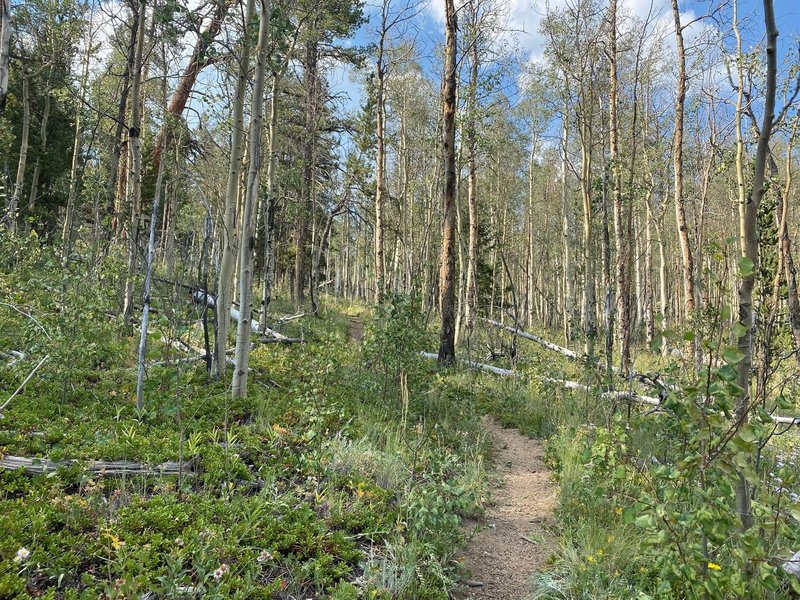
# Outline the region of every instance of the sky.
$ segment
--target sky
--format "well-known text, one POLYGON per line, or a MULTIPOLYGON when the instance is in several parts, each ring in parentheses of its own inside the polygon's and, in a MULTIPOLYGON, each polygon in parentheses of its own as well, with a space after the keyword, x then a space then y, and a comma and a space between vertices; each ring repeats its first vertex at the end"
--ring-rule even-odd
MULTIPOLYGON (((506 21, 507 39, 514 42, 519 49, 523 61, 543 61, 545 40, 538 29, 548 6, 557 8, 565 5, 569 0, 504 0, 508 13, 506 21)), ((444 35, 444 0, 432 0, 418 16, 414 24, 415 36, 420 47, 420 58, 426 70, 437 73, 434 52, 437 45, 442 43, 444 35)), ((800 38, 800 0, 775 0, 776 21, 779 31, 779 68, 783 66, 784 58, 797 56, 797 45, 800 38)), ((750 49, 763 40, 764 22, 762 0, 739 0, 740 21, 745 48, 750 49)), ((673 31, 670 0, 620 0, 622 10, 643 20, 650 14, 660 25, 673 31)), ((363 91, 348 68, 337 66, 330 73, 330 81, 333 91, 345 98, 344 105, 347 110, 357 110, 362 102, 363 91)), ((722 9, 714 21, 708 19, 695 23, 687 33, 688 39, 702 28, 712 28, 714 34, 727 37, 731 35, 731 6, 722 9)), ((687 23, 707 13, 712 4, 708 1, 682 0, 678 3, 682 14, 682 22, 687 23)), ((377 6, 374 4, 365 8, 370 21, 361 28, 353 40, 354 44, 366 44, 376 39, 377 6)), ((674 51, 674 39, 670 34, 665 43, 674 51)), ((714 0, 713 6, 719 6, 719 0, 714 0)))

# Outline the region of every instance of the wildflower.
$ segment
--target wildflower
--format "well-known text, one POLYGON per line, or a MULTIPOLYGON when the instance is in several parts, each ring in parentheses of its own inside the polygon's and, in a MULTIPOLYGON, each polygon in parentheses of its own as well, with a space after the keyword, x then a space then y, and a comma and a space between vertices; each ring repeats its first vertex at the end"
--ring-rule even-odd
POLYGON ((228 572, 229 571, 229 567, 226 563, 222 563, 220 566, 220 568, 223 574, 228 572))
POLYGON ((15 558, 13 559, 15 563, 22 563, 26 561, 30 556, 30 552, 26 547, 22 547, 17 550, 15 558))
POLYGON ((587 561, 590 563, 594 563, 595 561, 594 557, 593 555, 589 555, 587 558, 587 561))
POLYGON ((718 564, 711 562, 709 562, 707 566, 710 570, 716 571, 720 571, 722 567, 718 564))
POLYGON ((216 581, 217 580, 221 579, 224 574, 224 571, 220 568, 215 569, 213 573, 213 577, 216 581))
POLYGON ((620 516, 622 513, 622 508, 620 507, 616 507, 614 510, 615 514, 618 516, 620 516))
POLYGON ((184 540, 180 537, 176 538, 175 538, 174 542, 177 547, 182 548, 184 545, 184 540))
POLYGON ((257 560, 258 563, 263 563, 265 562, 273 559, 273 555, 268 551, 266 550, 262 550, 260 554, 258 555, 257 560))

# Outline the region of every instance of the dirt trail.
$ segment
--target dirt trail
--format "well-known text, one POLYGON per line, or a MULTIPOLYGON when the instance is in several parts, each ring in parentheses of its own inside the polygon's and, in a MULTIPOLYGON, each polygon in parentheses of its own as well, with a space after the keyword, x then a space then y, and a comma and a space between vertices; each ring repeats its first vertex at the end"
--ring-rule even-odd
POLYGON ((478 600, 523 600, 529 596, 529 578, 552 553, 552 538, 545 525, 552 521, 557 499, 557 489, 543 461, 544 451, 542 443, 522 435, 515 429, 505 429, 492 419, 486 416, 482 423, 490 435, 495 449, 495 461, 497 472, 502 481, 493 494, 494 505, 490 507, 483 522, 465 550, 464 563, 471 574, 463 597, 478 600))
POLYGON ((349 317, 350 323, 350 327, 349 336, 351 341, 357 343, 355 344, 360 344, 363 337, 363 323, 360 318, 354 317, 349 317))

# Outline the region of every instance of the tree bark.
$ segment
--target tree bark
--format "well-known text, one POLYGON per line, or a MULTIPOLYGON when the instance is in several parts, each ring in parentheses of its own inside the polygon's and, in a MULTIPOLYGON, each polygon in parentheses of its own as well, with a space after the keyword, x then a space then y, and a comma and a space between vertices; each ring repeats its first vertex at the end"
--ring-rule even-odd
POLYGON ((230 157, 225 196, 222 233, 222 251, 217 288, 218 300, 216 308, 217 331, 215 339, 215 358, 213 366, 214 375, 218 378, 224 377, 226 367, 225 354, 227 346, 230 319, 229 312, 233 299, 233 273, 235 265, 237 245, 236 224, 236 210, 239 198, 240 183, 242 168, 244 137, 244 110, 250 61, 250 44, 249 26, 255 15, 255 0, 247 0, 242 47, 237 78, 236 95, 233 107, 230 157))
POLYGON ((48 72, 45 84, 46 89, 44 105, 40 127, 40 144, 39 151, 34 165, 34 169, 31 181, 31 189, 26 212, 30 213, 34 210, 38 194, 38 188, 42 159, 46 156, 48 137, 48 131, 49 117, 51 109, 52 97, 50 88, 52 73, 52 67, 48 72))
MULTIPOLYGON (((144 384, 147 348, 147 341, 151 303, 150 295, 155 251, 155 241, 156 227, 163 186, 164 166, 162 161, 159 165, 152 209, 146 257, 145 276, 142 295, 142 315, 137 367, 137 409, 141 411, 144 406, 144 384)), ((162 145, 166 146, 166 138, 162 138, 162 145)), ((163 84, 166 86, 166 77, 163 84)))
POLYGON ((109 170, 110 183, 109 188, 110 197, 109 204, 109 212, 112 216, 112 230, 116 236, 122 227, 122 212, 123 198, 125 193, 124 185, 117 185, 124 183, 125 179, 120 176, 120 164, 125 165, 127 161, 127 156, 123 154, 123 143, 122 139, 125 123, 129 93, 129 84, 134 65, 139 23, 139 15, 137 11, 132 16, 129 42, 125 65, 121 80, 120 96, 118 101, 114 139, 114 145, 109 170))
POLYGON ((4 113, 7 98, 9 78, 9 65, 10 49, 11 27, 10 22, 11 4, 11 0, 0 0, 0 115, 4 113))
POLYGON ((312 216, 315 173, 315 147, 317 135, 318 59, 319 50, 317 39, 311 39, 306 42, 306 53, 304 69, 304 83, 306 105, 305 126, 303 145, 303 195, 295 235, 296 253, 295 258, 294 294, 296 304, 299 308, 303 304, 306 274, 305 265, 306 246, 308 242, 308 223, 312 216))
POLYGON ((243 209, 239 253, 239 304, 242 317, 237 326, 235 357, 235 367, 232 384, 232 398, 245 397, 247 393, 251 331, 253 263, 253 253, 255 242, 255 227, 254 210, 259 192, 262 143, 261 138, 263 126, 263 109, 270 17, 270 0, 260 0, 259 29, 257 51, 257 62, 253 87, 248 151, 249 155, 249 166, 245 200, 243 209))
POLYGON ((456 196, 455 145, 456 87, 457 19, 454 0, 445 0, 445 55, 443 97, 443 154, 444 160, 443 233, 440 266, 440 296, 439 300, 441 316, 440 346, 437 358, 441 364, 452 365, 455 361, 455 209, 456 196))
POLYGON ((168 109, 168 117, 160 129, 154 145, 152 157, 153 170, 157 172, 160 164, 162 149, 168 147, 173 141, 173 126, 181 118, 200 72, 211 62, 206 54, 214 40, 219 33, 227 13, 229 1, 220 2, 215 5, 214 13, 209 23, 205 29, 200 31, 191 56, 188 63, 185 67, 170 101, 168 109), (162 141, 166 135, 166 144, 162 141))
POLYGON ((376 74, 376 161, 375 224, 375 304, 380 302, 385 290, 384 210, 384 202, 387 195, 385 171, 386 166, 385 147, 385 86, 386 66, 384 57, 387 28, 387 13, 389 4, 388 0, 384 0, 381 10, 381 23, 375 70, 376 74))
MULTIPOLYGON (((695 314, 695 271, 686 218, 685 204, 683 194, 683 147, 684 117, 687 81, 685 52, 679 5, 677 0, 672 0, 672 5, 678 56, 678 67, 677 94, 675 104, 674 136, 673 151, 674 195, 676 222, 681 250, 684 285, 684 317, 688 324, 695 314)), ((694 345, 690 344, 693 351, 694 345)))
MULTIPOLYGON (((478 302, 477 283, 478 235, 478 214, 477 197, 478 193, 477 174, 477 137, 476 132, 477 92, 479 70, 478 15, 474 0, 470 0, 470 9, 472 21, 471 46, 470 79, 467 95, 466 136, 467 151, 468 191, 467 197, 468 205, 469 231, 466 282, 466 296, 465 311, 467 331, 471 334, 474 328, 478 302)), ((533 165, 531 161, 530 184, 532 188, 533 174, 533 165)))
POLYGON ((277 132, 278 106, 278 93, 281 76, 279 73, 273 73, 270 103, 270 113, 268 127, 268 160, 267 169, 265 222, 264 279, 261 326, 263 332, 267 327, 268 312, 271 301, 276 269, 275 244, 275 221, 276 203, 274 195, 274 186, 276 163, 275 137, 277 132))
POLYGON ((609 145, 610 151, 616 256, 615 265, 616 293, 617 343, 620 355, 620 367, 623 373, 628 371, 630 360, 630 319, 631 315, 630 298, 631 284, 629 274, 630 270, 629 259, 631 255, 629 246, 632 242, 626 230, 624 201, 622 189, 621 162, 619 147, 618 98, 617 49, 617 0, 611 0, 609 10, 609 40, 610 84, 609 113, 610 136, 609 145))
POLYGON ((22 131, 18 164, 14 190, 8 209, 6 217, 9 230, 14 234, 17 230, 19 201, 21 196, 26 166, 29 143, 30 115, 29 80, 30 75, 25 72, 22 77, 22 92, 23 116, 22 131))
POLYGON ((138 12, 139 18, 135 58, 135 64, 131 89, 132 106, 131 113, 131 125, 128 131, 128 146, 131 159, 131 167, 128 180, 127 191, 128 204, 131 208, 130 231, 128 235, 128 246, 127 269, 123 305, 123 321, 126 329, 130 327, 130 319, 133 307, 133 295, 138 258, 138 241, 141 224, 141 190, 142 178, 141 155, 141 140, 140 136, 142 124, 141 109, 141 85, 145 37, 144 33, 146 20, 146 0, 140 0, 138 12))
POLYGON ((80 82, 78 107, 76 111, 73 147, 70 173, 68 199, 62 233, 61 255, 62 265, 66 263, 71 248, 71 237, 78 191, 78 170, 80 161, 81 147, 83 106, 85 99, 88 80, 89 67, 94 37, 94 31, 91 23, 94 13, 94 5, 92 5, 86 51, 80 82))
MULTIPOLYGON (((765 174, 769 152, 769 144, 774 117, 777 71, 777 44, 778 32, 775 22, 773 0, 763 0, 766 37, 766 80, 764 90, 764 113, 758 139, 754 168, 752 192, 745 206, 741 235, 744 241, 742 257, 748 259, 751 267, 742 269, 742 277, 738 295, 739 305, 739 321, 744 327, 745 331, 738 341, 738 347, 743 357, 738 364, 737 382, 743 391, 737 400, 736 413, 737 419, 741 424, 747 421, 750 408, 751 371, 752 367, 755 318, 753 307, 753 290, 759 263, 758 209, 765 192, 765 174)), ((752 514, 748 482, 740 471, 736 492, 736 506, 742 522, 742 529, 747 531, 752 525, 752 514)), ((738 2, 734 0, 735 11, 738 2)))

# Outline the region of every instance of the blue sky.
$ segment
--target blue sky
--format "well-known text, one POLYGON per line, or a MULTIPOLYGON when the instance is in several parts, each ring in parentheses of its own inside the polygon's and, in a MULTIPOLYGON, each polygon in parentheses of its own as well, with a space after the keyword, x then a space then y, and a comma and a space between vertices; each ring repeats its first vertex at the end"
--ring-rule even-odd
MULTIPOLYGON (((524 60, 541 60, 544 41, 538 30, 547 5, 544 0, 498 0, 508 9, 507 26, 514 31, 506 36, 517 45, 524 60)), ((423 67, 432 72, 436 72, 433 50, 443 40, 444 0, 432 0, 418 16, 414 25, 415 34, 423 67)), ((783 66, 785 57, 794 58, 797 54, 797 46, 800 35, 800 0, 775 0, 776 21, 780 32, 779 41, 779 64, 783 66)), ((740 25, 746 48, 752 47, 763 40, 764 25, 762 4, 760 0, 739 0, 740 25)), ((336 92, 346 95, 349 99, 344 102, 345 110, 357 110, 362 100, 362 87, 353 81, 349 71, 341 68, 334 68, 330 74, 331 85, 336 92)), ((684 23, 708 12, 711 6, 719 6, 719 0, 713 2, 689 0, 680 2, 684 23)), ((731 8, 729 4, 719 12, 715 21, 705 20, 692 28, 709 27, 719 30, 717 35, 728 36, 731 31, 731 8)), ((353 40, 353 44, 364 44, 375 40, 376 8, 374 4, 365 8, 371 22, 364 25, 353 40)), ((651 0, 621 0, 624 10, 641 18, 645 18, 651 9, 651 0)), ((672 21, 670 0, 652 0, 653 15, 667 27, 672 21)), ((547 0, 551 7, 563 6, 568 0, 547 0)))

